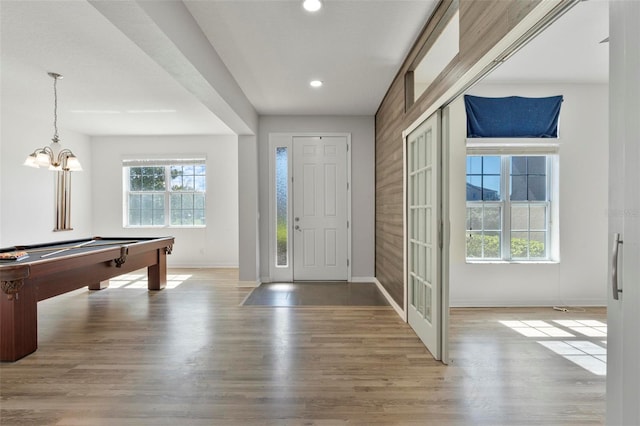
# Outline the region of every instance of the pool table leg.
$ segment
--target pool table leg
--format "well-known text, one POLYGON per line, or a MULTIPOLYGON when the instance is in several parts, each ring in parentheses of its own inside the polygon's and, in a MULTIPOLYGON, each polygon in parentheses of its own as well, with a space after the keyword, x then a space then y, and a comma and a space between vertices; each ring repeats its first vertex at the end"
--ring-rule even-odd
POLYGON ((24 286, 13 300, 9 300, 6 294, 0 293, 0 361, 15 361, 33 352, 37 349, 37 293, 34 286, 28 284, 24 286))
POLYGON ((95 283, 89 284, 88 287, 89 290, 101 290, 105 289, 109 287, 109 280, 106 280, 95 283))
POLYGON ((148 279, 148 290, 161 290, 166 287, 167 279, 167 271, 166 258, 167 254, 164 248, 162 248, 157 251, 157 255, 158 259, 157 263, 149 266, 147 271, 148 279))

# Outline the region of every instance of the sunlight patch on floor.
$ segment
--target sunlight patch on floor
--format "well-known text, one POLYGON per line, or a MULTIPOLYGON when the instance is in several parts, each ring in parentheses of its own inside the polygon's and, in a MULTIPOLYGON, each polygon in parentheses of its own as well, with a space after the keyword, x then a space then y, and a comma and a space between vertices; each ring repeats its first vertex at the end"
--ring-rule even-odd
POLYGON ((553 322, 560 325, 568 328, 578 333, 585 335, 589 337, 607 337, 607 325, 599 321, 593 320, 554 320, 553 322))
POLYGON ((558 328, 544 321, 499 321, 504 325, 511 328, 521 334, 527 337, 575 337, 573 334, 558 328))
POLYGON ((538 341, 538 343, 580 366, 597 375, 606 375, 606 349, 589 341, 538 341))
MULTIPOLYGON (((147 274, 125 274, 109 280, 109 288, 145 289, 147 288, 147 274)), ((188 274, 167 274, 167 280, 166 289, 172 289, 177 287, 190 278, 192 276, 188 274)))
POLYGON ((552 324, 545 321, 499 321, 499 322, 526 337, 547 338, 553 338, 562 337, 562 340, 537 340, 539 344, 596 375, 606 375, 606 340, 599 340, 604 346, 585 340, 564 340, 580 335, 590 338, 607 338, 607 327, 604 322, 592 320, 553 320, 552 324))

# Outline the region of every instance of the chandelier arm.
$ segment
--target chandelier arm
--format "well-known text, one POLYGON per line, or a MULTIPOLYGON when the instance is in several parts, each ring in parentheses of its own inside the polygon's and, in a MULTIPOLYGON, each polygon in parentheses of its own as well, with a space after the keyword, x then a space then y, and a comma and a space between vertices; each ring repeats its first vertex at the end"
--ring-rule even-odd
POLYGON ((59 152, 58 155, 58 162, 61 163, 63 159, 70 156, 74 156, 73 152, 69 149, 67 148, 65 148, 59 152))
POLYGON ((49 156, 53 161, 54 154, 53 150, 48 146, 46 146, 42 148, 35 150, 38 152, 43 152, 49 155, 49 156))

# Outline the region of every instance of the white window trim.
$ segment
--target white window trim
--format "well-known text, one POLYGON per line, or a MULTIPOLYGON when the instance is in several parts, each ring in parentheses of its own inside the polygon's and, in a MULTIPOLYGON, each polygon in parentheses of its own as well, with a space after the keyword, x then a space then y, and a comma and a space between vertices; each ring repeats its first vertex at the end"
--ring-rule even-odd
POLYGON ((466 263, 483 264, 487 263, 516 264, 522 263, 531 264, 550 264, 559 263, 559 230, 557 220, 559 208, 558 204, 558 181, 559 146, 557 142, 534 144, 541 139, 527 139, 519 144, 517 140, 503 139, 486 139, 482 142, 471 142, 475 138, 467 138, 467 156, 547 156, 547 187, 548 201, 538 203, 548 203, 546 241, 547 257, 530 259, 510 259, 511 207, 512 203, 508 196, 510 176, 509 162, 501 158, 501 192, 505 199, 493 202, 481 202, 465 201, 465 209, 471 204, 484 205, 491 203, 502 206, 501 225, 501 258, 469 258, 465 256, 466 263))
MULTIPOLYGON (((170 176, 165 175, 166 188, 165 191, 131 191, 129 185, 129 176, 128 172, 130 167, 149 167, 158 166, 202 164, 207 165, 207 158, 205 154, 184 154, 186 155, 164 156, 156 156, 140 155, 123 157, 121 162, 123 183, 122 226, 126 229, 163 229, 167 228, 188 229, 203 229, 207 227, 207 219, 204 225, 171 225, 170 210, 170 195, 172 191, 169 190, 170 184, 170 176), (130 225, 128 217, 129 215, 129 199, 128 195, 132 193, 142 193, 147 194, 151 193, 166 194, 165 200, 165 214, 168 215, 165 224, 161 225, 130 225)), ((207 217, 209 208, 208 203, 207 190, 205 190, 205 218, 207 217)), ((206 178, 206 187, 209 187, 208 172, 206 178)), ((191 193, 188 190, 184 193, 191 193)))

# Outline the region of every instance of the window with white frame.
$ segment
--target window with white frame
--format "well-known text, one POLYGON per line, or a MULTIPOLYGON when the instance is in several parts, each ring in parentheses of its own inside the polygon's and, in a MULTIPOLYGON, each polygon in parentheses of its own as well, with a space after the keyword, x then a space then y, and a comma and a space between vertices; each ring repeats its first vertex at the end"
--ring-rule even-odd
POLYGON ((202 227, 206 225, 206 166, 204 157, 195 159, 129 160, 123 160, 124 204, 124 227, 202 227))
POLYGON ((466 258, 471 261, 493 260, 512 261, 531 261, 550 260, 553 252, 551 247, 552 187, 552 165, 555 155, 468 155, 466 171, 466 258))

